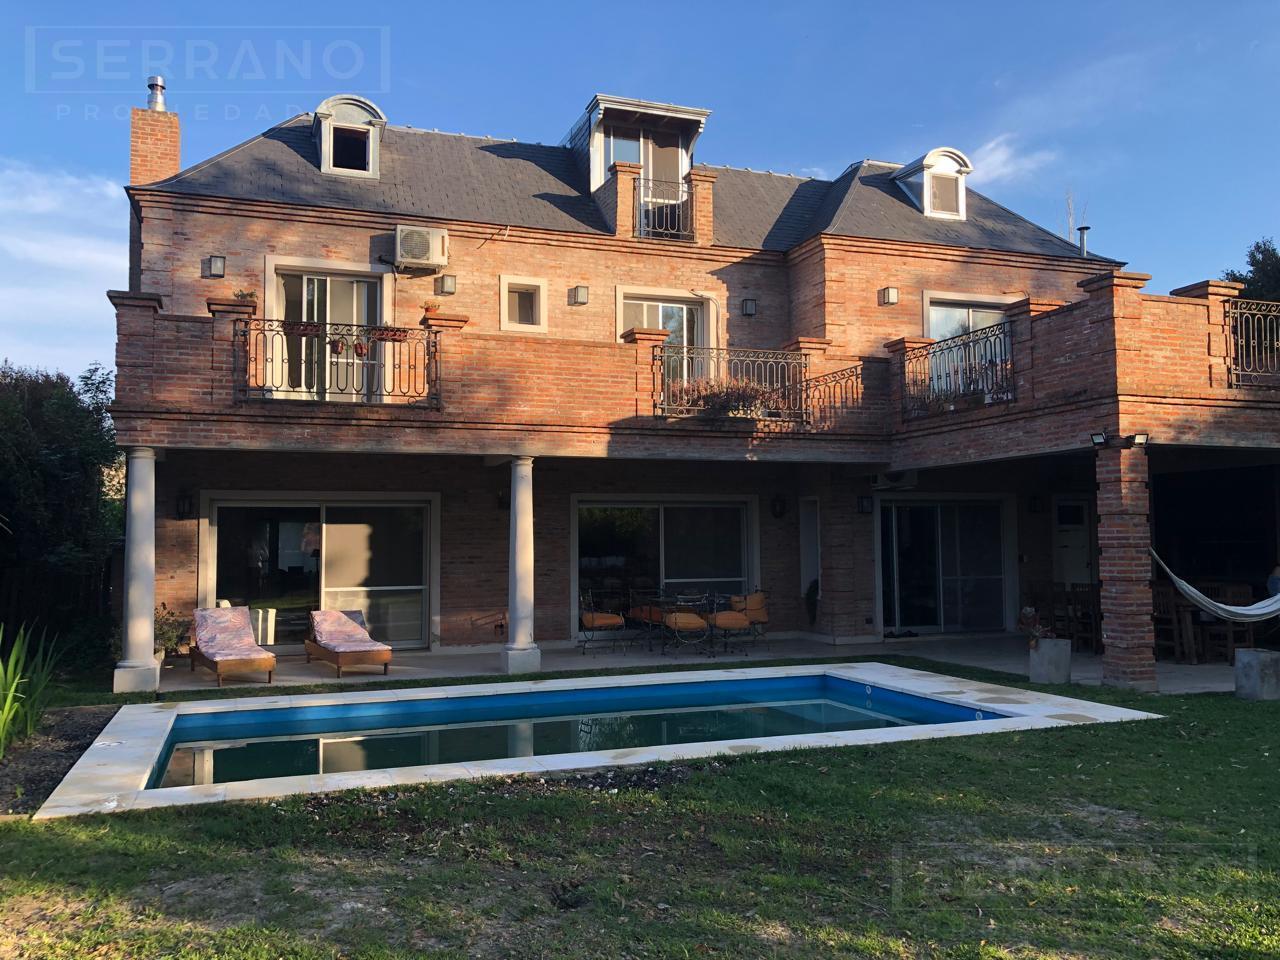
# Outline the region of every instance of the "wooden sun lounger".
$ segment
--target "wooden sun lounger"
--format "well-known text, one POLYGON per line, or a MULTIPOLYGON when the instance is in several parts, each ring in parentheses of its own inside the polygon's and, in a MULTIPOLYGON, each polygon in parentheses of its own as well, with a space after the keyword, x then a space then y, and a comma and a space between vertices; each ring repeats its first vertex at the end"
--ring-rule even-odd
POLYGON ((339 679, 345 667, 365 665, 382 666, 384 675, 388 674, 393 648, 370 638, 362 611, 341 611, 328 610, 311 612, 312 636, 305 641, 307 663, 314 659, 334 664, 339 679))
POLYGON ((226 675, 262 670, 267 672, 267 683, 271 683, 276 662, 275 655, 259 646, 253 635, 248 607, 215 607, 195 610, 193 626, 194 644, 190 651, 191 671, 199 664, 214 673, 220 688, 226 675))

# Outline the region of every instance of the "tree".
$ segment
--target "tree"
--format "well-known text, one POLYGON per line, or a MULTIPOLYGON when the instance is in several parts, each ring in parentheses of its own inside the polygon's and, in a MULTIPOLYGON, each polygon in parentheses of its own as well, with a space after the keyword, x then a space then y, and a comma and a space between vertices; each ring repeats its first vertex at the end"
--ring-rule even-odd
POLYGON ((119 460, 113 428, 107 410, 113 387, 111 374, 95 364, 74 383, 66 375, 20 368, 0 363, 0 517, 0 622, 10 621, 12 630, 23 622, 39 622, 52 632, 77 633, 107 613, 101 606, 106 562, 122 535, 122 508, 114 499, 120 492, 109 488, 119 460))
POLYGON ((1272 301, 1280 301, 1280 252, 1271 238, 1262 238, 1251 245, 1245 257, 1249 268, 1245 271, 1227 270, 1223 275, 1224 280, 1245 284, 1240 296, 1246 299, 1272 301))

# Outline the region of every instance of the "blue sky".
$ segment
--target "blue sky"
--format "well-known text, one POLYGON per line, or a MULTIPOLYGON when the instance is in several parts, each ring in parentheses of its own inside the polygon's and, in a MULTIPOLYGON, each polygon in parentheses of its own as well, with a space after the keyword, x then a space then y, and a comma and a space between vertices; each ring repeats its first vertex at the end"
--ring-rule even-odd
POLYGON ((1090 247, 1154 276, 1148 289, 1160 292, 1241 265, 1250 241, 1280 234, 1280 194, 1273 167, 1280 152, 1280 2, 1068 3, 663 3, 615 6, 600 3, 340 4, 224 3, 9 4, 0 13, 0 82, 15 116, 0 144, 0 206, 11 226, 0 238, 0 358, 77 373, 93 361, 113 362, 114 318, 102 291, 126 285, 127 107, 143 104, 145 61, 171 57, 169 104, 181 114, 184 164, 204 159, 341 90, 370 95, 395 123, 555 144, 595 91, 709 107, 713 112, 697 150, 699 161, 830 177, 861 157, 904 161, 942 143, 966 150, 977 167, 971 185, 1044 226, 1063 231, 1068 190, 1092 230, 1090 247))

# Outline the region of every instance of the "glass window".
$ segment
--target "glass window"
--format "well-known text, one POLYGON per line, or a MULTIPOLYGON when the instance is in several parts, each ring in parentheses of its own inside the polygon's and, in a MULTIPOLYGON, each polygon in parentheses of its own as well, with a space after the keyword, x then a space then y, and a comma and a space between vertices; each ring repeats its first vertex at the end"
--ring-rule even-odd
POLYGON ((369 130, 334 126, 332 130, 332 167, 350 170, 365 171, 369 169, 368 151, 369 130))
POLYGON ((608 165, 618 162, 641 163, 640 131, 638 129, 610 126, 606 131, 608 165))
POLYGON ((997 306, 990 304, 982 304, 932 301, 929 306, 928 322, 926 334, 931 338, 938 340, 956 336, 999 323, 1004 320, 1004 311, 997 306))
POLYGON ((324 608, 362 611, 374 639, 389 643, 418 641, 423 635, 425 588, 425 559, 424 554, 425 508, 418 506, 328 506, 325 511, 324 580, 324 608))
POLYGON ((590 506, 580 508, 578 538, 579 590, 602 594, 596 600, 607 607, 612 599, 628 599, 631 591, 656 591, 661 584, 660 507, 655 506, 590 506))
POLYGON ((701 324, 701 305, 697 303, 678 303, 638 300, 625 300, 624 304, 623 329, 638 327, 669 330, 666 344, 691 346, 703 344, 701 324))
POLYGON ((959 214, 959 177, 940 174, 929 174, 931 210, 936 213, 959 214))
POLYGON ((225 506, 218 509, 216 516, 215 602, 225 600, 232 605, 276 610, 274 641, 278 643, 302 642, 309 632, 309 611, 319 608, 319 562, 321 547, 321 516, 319 507, 235 507, 225 506))
POLYGON ((508 287, 508 314, 509 322, 524 325, 538 326, 537 291, 526 288, 508 287))

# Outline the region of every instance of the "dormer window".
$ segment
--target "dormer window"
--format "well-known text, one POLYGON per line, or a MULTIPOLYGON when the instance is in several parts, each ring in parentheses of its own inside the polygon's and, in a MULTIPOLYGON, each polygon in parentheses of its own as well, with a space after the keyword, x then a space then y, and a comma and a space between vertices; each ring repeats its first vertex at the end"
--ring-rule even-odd
POLYGON ((316 140, 322 173, 343 176, 374 179, 379 177, 381 135, 387 120, 378 107, 368 100, 351 95, 340 95, 325 100, 314 113, 313 132, 316 140))
POLYGON ((966 197, 965 178, 972 170, 972 165, 964 154, 952 148, 942 147, 933 150, 901 168, 893 175, 894 179, 925 216, 940 219, 964 220, 966 216, 966 197))

